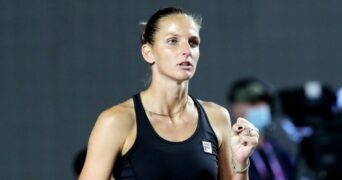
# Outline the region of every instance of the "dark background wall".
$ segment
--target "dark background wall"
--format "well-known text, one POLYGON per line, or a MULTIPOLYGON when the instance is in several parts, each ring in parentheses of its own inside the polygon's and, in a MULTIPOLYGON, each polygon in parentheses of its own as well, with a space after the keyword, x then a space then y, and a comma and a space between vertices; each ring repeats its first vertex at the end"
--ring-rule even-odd
POLYGON ((124 1, 52 0, 35 0, 31 1, 19 0, 1 0, 0 5, 0 112, 1 116, 0 137, 1 161, 0 179, 73 179, 72 162, 77 152, 86 145, 89 133, 98 115, 101 111, 143 89, 147 68, 140 54, 139 39, 140 31, 139 22, 145 20, 159 8, 171 5, 177 5, 203 16, 201 56, 197 73, 191 83, 190 92, 200 99, 209 100, 225 105, 225 94, 229 83, 239 77, 250 75, 265 79, 279 88, 295 86, 309 80, 318 80, 328 84, 335 88, 341 86, 342 48, 341 1, 335 0, 279 1, 281 0, 249 1, 232 0, 226 1, 138 1, 128 0, 124 1))

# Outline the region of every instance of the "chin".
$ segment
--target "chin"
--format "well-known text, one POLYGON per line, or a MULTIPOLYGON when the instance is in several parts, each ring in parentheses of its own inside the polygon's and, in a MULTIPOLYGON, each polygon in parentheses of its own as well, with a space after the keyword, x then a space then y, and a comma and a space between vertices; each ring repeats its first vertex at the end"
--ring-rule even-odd
POLYGON ((194 72, 184 72, 180 73, 174 76, 174 79, 180 82, 187 81, 188 81, 193 78, 194 74, 194 72))
POLYGON ((178 79, 181 81, 189 81, 191 78, 192 80, 193 74, 189 75, 183 76, 178 79))

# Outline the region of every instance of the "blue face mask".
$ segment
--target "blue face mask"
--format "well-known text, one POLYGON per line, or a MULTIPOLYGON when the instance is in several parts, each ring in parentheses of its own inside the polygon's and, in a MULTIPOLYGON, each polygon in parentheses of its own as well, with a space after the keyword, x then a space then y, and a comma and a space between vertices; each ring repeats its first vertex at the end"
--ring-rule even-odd
POLYGON ((257 128, 258 128, 260 132, 263 132, 271 123, 271 116, 270 107, 267 105, 261 105, 257 106, 249 107, 246 111, 246 113, 245 118, 250 122, 257 128))

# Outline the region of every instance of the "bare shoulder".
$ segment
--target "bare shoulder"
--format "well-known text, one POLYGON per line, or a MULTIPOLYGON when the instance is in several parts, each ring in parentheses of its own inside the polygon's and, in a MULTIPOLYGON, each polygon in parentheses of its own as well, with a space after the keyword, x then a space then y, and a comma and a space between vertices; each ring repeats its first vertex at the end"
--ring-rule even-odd
POLYGON ((120 126, 130 125, 135 122, 134 121, 135 117, 133 100, 131 99, 129 99, 119 104, 113 106, 101 112, 97 120, 97 123, 103 123, 109 125, 122 125, 120 126))
POLYGON ((200 104, 202 105, 205 110, 211 121, 219 121, 216 123, 227 123, 226 121, 230 120, 229 113, 227 109, 222 106, 210 101, 207 101, 199 100, 200 104))
POLYGON ((98 140, 104 138, 106 139, 108 145, 114 143, 117 145, 122 147, 127 137, 132 131, 135 124, 135 118, 134 107, 132 99, 126 101, 109 108, 100 113, 93 128, 91 135, 90 140, 98 140))
POLYGON ((87 154, 84 166, 81 174, 80 179, 109 179, 112 170, 117 157, 121 152, 126 140, 128 136, 132 130, 135 124, 134 108, 133 101, 130 99, 126 101, 105 110, 99 115, 93 128, 89 138, 87 150, 87 154))

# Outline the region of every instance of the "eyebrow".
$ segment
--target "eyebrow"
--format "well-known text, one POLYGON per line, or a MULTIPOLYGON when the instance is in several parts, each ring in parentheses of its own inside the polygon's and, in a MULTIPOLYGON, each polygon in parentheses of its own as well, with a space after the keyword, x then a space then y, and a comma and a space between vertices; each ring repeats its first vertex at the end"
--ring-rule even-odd
POLYGON ((177 37, 181 35, 174 33, 167 33, 166 36, 177 36, 177 37))
MULTIPOLYGON (((166 36, 172 36, 179 37, 180 35, 176 33, 170 32, 172 33, 167 33, 166 36)), ((199 40, 200 40, 200 37, 195 35, 192 35, 192 37, 191 35, 189 39, 194 39, 195 38, 199 40)))

